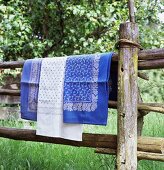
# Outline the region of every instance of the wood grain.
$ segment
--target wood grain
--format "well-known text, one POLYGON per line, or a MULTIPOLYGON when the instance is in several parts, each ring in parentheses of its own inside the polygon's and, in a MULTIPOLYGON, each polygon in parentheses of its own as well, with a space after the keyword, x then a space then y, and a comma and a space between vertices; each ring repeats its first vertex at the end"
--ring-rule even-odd
MULTIPOLYGON (((83 136, 83 140, 81 141, 73 141, 59 138, 49 137, 40 136, 36 135, 36 131, 35 130, 23 129, 10 128, 0 127, 0 137, 7 138, 15 140, 31 141, 38 142, 43 142, 47 143, 60 144, 73 146, 82 147, 102 148, 107 148, 116 150, 117 146, 117 137, 116 135, 108 134, 94 134, 84 133, 83 136)), ((164 150, 164 140, 163 138, 145 137, 138 137, 138 147, 137 145, 138 151, 157 153, 162 153, 164 150)))
MULTIPOLYGON (((142 61, 139 61, 139 70, 149 69, 153 69, 164 68, 164 60, 160 60, 160 59, 164 59, 164 48, 160 48, 162 49, 153 49, 143 50, 138 52, 138 57, 139 57, 138 59, 142 61), (157 64, 153 65, 154 61, 157 64), (148 61, 151 60, 153 61, 148 61)), ((7 62, 0 62, 0 67, 1 69, 5 69, 12 68, 10 69, 18 68, 22 68, 25 61, 11 61, 7 62)), ((112 58, 113 63, 114 62, 118 62, 118 54, 115 53, 112 58)))
MULTIPOLYGON (((158 153, 153 153, 147 152, 137 151, 137 156, 138 160, 151 160, 160 161, 164 162, 164 154, 158 153)), ((103 148, 97 148, 95 151, 95 153, 104 154, 116 155, 116 151, 115 149, 103 148)))
MULTIPOLYGON (((117 135, 118 133, 117 140, 118 138, 117 155, 117 166, 118 170, 136 170, 137 168, 137 117, 138 111, 137 107, 138 101, 138 88, 137 84, 138 70, 138 48, 135 47, 127 44, 121 43, 123 44, 120 44, 119 54, 118 73, 118 107, 117 105, 118 113, 118 130, 117 135)), ((119 31, 120 35, 119 39, 125 39, 138 43, 138 26, 134 23, 128 22, 130 23, 124 23, 120 25, 120 29, 119 31)))

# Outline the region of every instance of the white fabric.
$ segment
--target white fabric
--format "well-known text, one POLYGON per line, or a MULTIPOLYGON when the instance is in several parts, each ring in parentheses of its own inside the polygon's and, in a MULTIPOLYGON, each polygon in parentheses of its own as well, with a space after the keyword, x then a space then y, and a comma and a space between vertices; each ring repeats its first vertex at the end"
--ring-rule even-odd
POLYGON ((63 98, 64 80, 66 61, 67 57, 59 57, 57 58, 47 58, 43 59, 41 69, 40 80, 38 98, 37 119, 37 127, 36 134, 39 135, 53 137, 58 137, 72 140, 81 141, 82 141, 82 125, 78 124, 71 124, 63 123, 63 98))

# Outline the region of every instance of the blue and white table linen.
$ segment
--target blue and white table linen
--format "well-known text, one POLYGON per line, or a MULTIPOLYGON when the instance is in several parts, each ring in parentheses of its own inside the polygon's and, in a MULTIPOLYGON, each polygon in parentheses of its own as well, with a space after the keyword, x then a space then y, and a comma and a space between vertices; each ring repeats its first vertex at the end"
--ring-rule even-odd
POLYGON ((108 106, 109 88, 108 82, 110 77, 110 72, 111 60, 113 53, 104 53, 100 54, 85 55, 73 56, 67 57, 66 66, 64 84, 64 106, 63 119, 64 123, 76 123, 84 124, 107 125, 108 110, 108 106))
POLYGON ((64 82, 65 68, 67 57, 58 57, 54 58, 47 58, 43 59, 42 63, 40 79, 39 90, 38 99, 37 120, 37 125, 36 134, 39 135, 44 136, 57 137, 71 140, 82 141, 82 125, 80 124, 63 123, 63 98, 64 82))
POLYGON ((26 60, 26 61, 24 64, 23 70, 21 78, 21 118, 29 120, 33 120, 36 121, 37 117, 37 108, 38 98, 39 82, 40 76, 41 64, 42 60, 40 59, 28 59, 30 60, 26 60))

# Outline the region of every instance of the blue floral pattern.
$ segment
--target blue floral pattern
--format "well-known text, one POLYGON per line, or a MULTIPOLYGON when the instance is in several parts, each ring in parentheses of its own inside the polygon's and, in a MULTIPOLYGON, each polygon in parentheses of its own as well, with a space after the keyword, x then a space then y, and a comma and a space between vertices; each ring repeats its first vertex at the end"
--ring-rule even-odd
POLYGON ((93 111, 97 108, 98 92, 98 82, 97 84, 99 69, 99 64, 100 56, 98 54, 94 55, 76 56, 68 57, 66 64, 65 78, 64 87, 64 110, 73 111, 93 111))

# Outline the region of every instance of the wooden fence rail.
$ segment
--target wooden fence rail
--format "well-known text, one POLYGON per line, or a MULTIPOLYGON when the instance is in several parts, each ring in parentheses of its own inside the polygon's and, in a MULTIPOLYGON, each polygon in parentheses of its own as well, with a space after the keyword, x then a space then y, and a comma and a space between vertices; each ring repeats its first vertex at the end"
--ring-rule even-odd
MULTIPOLYGON (((137 151, 137 156, 138 160, 153 160, 160 161, 164 161, 164 154, 160 153, 154 153, 139 151, 137 151)), ((115 149, 101 148, 97 148, 95 151, 95 153, 112 155, 116 155, 116 151, 115 149)))
MULTIPOLYGON (((12 139, 17 140, 30 141, 43 142, 57 144, 69 145, 73 146, 84 147, 101 148, 116 149, 117 147, 117 135, 107 134, 92 134, 84 133, 83 136, 83 140, 81 141, 74 141, 58 138, 49 137, 41 136, 36 135, 36 131, 34 130, 24 129, 8 128, 0 127, 0 137, 12 139)), ((162 154, 164 151, 164 140, 163 138, 143 137, 138 137, 138 147, 137 145, 138 151, 140 151, 154 153, 158 153, 162 154)))
MULTIPOLYGON (((155 69, 164 68, 164 48, 160 49, 155 49, 145 50, 139 51, 139 60, 143 60, 141 61, 139 61, 138 68, 140 70, 155 69)), ((25 61, 11 61, 7 62, 0 62, 0 69, 15 68, 22 68, 25 61)), ((117 62, 118 60, 118 54, 114 54, 114 57, 113 55, 112 61, 117 62)))

